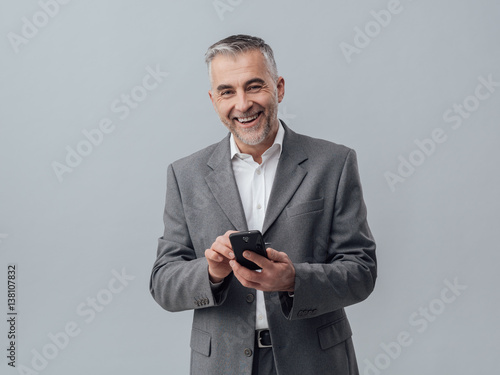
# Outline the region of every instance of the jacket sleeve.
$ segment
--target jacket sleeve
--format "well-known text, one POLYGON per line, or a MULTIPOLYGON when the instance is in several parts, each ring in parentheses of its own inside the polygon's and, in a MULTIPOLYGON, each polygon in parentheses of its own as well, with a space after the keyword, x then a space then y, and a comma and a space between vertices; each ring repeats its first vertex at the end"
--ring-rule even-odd
POLYGON ((181 194, 173 167, 170 165, 167 172, 167 189, 164 216, 164 223, 165 227, 163 236, 159 238, 157 254, 157 258, 153 266, 150 281, 150 292, 158 304, 168 311, 178 311, 203 308, 219 305, 223 303, 227 294, 227 286, 232 278, 232 274, 225 279, 222 285, 215 287, 210 283, 206 258, 197 256, 192 243, 184 212, 181 194))
POLYGON ((294 297, 290 297, 287 293, 280 293, 282 311, 286 318, 292 320, 313 317, 351 305, 366 299, 374 288, 377 272, 375 251, 376 246, 367 222, 367 213, 363 198, 355 151, 351 150, 347 153, 337 187, 326 258, 323 262, 294 264, 296 273, 294 297))

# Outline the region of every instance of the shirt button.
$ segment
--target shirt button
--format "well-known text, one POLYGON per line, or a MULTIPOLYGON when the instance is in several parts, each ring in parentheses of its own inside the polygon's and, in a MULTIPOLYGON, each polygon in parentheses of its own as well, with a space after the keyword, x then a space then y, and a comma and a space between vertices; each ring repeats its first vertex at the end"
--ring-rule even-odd
POLYGON ((254 295, 250 293, 250 295, 249 293, 246 297, 246 301, 249 303, 252 303, 254 300, 254 295))
POLYGON ((245 356, 250 357, 252 354, 252 350, 249 348, 245 348, 244 351, 245 356))
POLYGON ((258 315, 258 320, 261 321, 263 320, 263 315, 261 314, 258 315))
POLYGON ((261 174, 261 170, 259 169, 257 169, 256 172, 257 175, 260 175, 261 174))
POLYGON ((257 207, 256 205, 257 209, 261 209, 262 208, 261 204, 257 204, 257 207))

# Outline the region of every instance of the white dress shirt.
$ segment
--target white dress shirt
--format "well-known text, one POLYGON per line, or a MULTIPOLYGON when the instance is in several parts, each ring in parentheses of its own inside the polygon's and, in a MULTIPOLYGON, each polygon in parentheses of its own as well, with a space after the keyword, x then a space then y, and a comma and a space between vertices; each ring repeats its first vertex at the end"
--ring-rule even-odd
MULTIPOLYGON (((284 134, 284 127, 280 124, 273 145, 262 154, 262 163, 258 164, 251 155, 247 154, 241 153, 232 134, 230 138, 231 156, 232 166, 243 207, 246 219, 248 230, 262 230, 265 215, 271 190, 274 180, 278 163, 282 150, 282 146, 284 134)), ((269 329, 264 300, 264 295, 262 291, 256 291, 256 329, 269 329)))

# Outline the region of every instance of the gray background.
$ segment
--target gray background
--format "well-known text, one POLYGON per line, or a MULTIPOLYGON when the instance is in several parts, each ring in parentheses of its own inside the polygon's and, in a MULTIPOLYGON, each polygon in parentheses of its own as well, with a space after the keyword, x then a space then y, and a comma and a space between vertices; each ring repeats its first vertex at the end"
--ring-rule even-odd
MULTIPOLYGON (((48 335, 63 331, 70 321, 80 329, 39 374, 183 374, 188 372, 191 312, 168 313, 155 304, 147 288, 161 230, 167 164, 219 140, 226 134, 209 101, 204 53, 210 44, 232 33, 246 33, 263 37, 274 49, 278 68, 286 83, 285 101, 280 105, 280 116, 295 131, 345 144, 357 150, 370 224, 378 243, 379 275, 376 289, 366 302, 348 308, 360 369, 363 374, 489 374, 497 372, 498 340, 498 216, 500 87, 479 88, 482 99, 473 99, 481 77, 500 83, 500 4, 494 1, 431 0, 371 1, 184 1, 73 1, 52 9, 53 17, 43 16, 40 2, 0 2, 0 179, 0 256, 1 312, 7 309, 7 264, 18 264, 17 364, 32 368, 32 358, 52 343, 48 335), (73 149, 86 138, 81 131, 94 129, 107 117, 114 129, 59 181, 52 164, 65 162, 68 146, 73 149), (148 94, 124 119, 112 110, 112 103, 135 89, 135 95, 148 94), (423 157, 414 141, 427 139, 439 127, 447 139, 423 157), (391 187, 385 176, 388 171, 397 175, 401 157, 407 160, 412 155, 418 166, 391 187), (110 296, 88 324, 78 306, 92 298, 110 296), (169 73, 152 91, 139 89, 148 67, 169 73), (346 58, 340 46, 355 45, 355 34, 366 27, 372 35, 366 46, 346 58), (456 130, 442 115, 463 103, 470 109, 456 130), (40 25, 37 33, 16 47, 11 38, 23 36, 23 17, 40 25), (121 271, 133 277, 120 293, 105 292, 109 282, 121 271), (399 10, 384 26, 377 26, 372 11, 379 12, 389 7, 399 10), (446 282, 462 286, 454 294, 446 282), (397 349, 398 336, 407 345, 397 349)), ((1 347, 7 346, 7 314, 2 312, 1 347)), ((9 367, 2 349, 1 374, 23 373, 9 367)))

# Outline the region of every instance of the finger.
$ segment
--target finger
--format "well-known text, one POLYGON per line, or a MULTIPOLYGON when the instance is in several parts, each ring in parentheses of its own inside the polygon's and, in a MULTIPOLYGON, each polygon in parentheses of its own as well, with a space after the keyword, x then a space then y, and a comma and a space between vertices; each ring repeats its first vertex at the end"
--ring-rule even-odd
POLYGON ((210 249, 207 249, 205 252, 205 257, 210 260, 216 262, 220 263, 221 262, 224 260, 224 257, 220 255, 216 252, 210 249))
POLYGON ((211 249, 216 252, 229 259, 233 259, 234 258, 234 254, 230 245, 230 242, 229 244, 225 242, 225 240, 223 236, 219 236, 215 242, 212 245, 211 249))
MULTIPOLYGON (((257 272, 249 269, 243 266, 236 261, 232 259, 229 263, 232 268, 234 274, 239 276, 238 280, 239 279, 241 278, 246 282, 258 282, 260 276, 260 272, 257 272)), ((242 281, 241 279, 240 282, 242 281)))
POLYGON ((224 235, 225 238, 226 236, 229 241, 229 235, 233 233, 234 233, 238 232, 234 230, 228 230, 224 235))
POLYGON ((223 246, 228 247, 226 248, 231 248, 231 244, 228 236, 224 235, 220 235, 222 236, 218 236, 215 242, 220 244, 223 246))
POLYGON ((262 268, 266 268, 269 264, 269 259, 266 258, 252 251, 243 251, 243 256, 247 259, 253 262, 262 268))
MULTIPOLYGON (((231 252, 233 251, 231 242, 229 238, 229 235, 233 233, 237 233, 239 231, 232 230, 228 230, 221 239, 221 243, 229 249, 230 249, 231 252)), ((234 258, 234 254, 232 253, 230 254, 230 258, 232 259, 234 258)))
POLYGON ((288 258, 289 259, 286 253, 282 252, 280 252, 271 248, 267 248, 266 251, 267 251, 268 259, 277 262, 284 263, 288 262, 288 258))
POLYGON ((231 230, 225 232, 225 234, 218 237, 217 236, 216 242, 218 242, 224 246, 232 250, 232 246, 229 237, 229 235, 233 233, 237 233, 237 231, 231 230))
POLYGON ((244 287, 251 288, 259 290, 263 290, 263 288, 261 284, 249 281, 245 279, 240 275, 237 274, 233 272, 235 276, 244 287))

